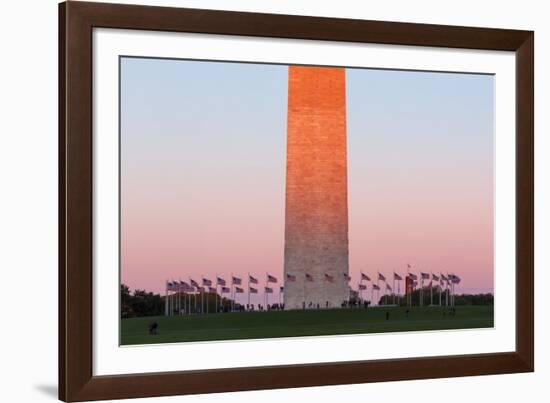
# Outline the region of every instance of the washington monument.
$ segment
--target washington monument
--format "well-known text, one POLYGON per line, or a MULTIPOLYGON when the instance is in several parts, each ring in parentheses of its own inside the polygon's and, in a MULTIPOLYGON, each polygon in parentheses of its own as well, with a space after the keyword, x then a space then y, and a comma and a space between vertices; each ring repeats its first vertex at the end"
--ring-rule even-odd
POLYGON ((346 105, 345 68, 289 66, 286 180, 285 238, 284 261, 285 285, 284 301, 286 309, 338 307, 350 297, 347 278, 349 270, 348 249, 347 157, 346 134, 346 105))

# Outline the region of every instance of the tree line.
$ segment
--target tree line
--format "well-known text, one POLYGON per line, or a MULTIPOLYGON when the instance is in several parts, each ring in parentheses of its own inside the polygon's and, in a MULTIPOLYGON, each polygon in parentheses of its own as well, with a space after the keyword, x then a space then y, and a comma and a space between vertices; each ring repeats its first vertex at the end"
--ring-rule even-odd
POLYGON ((121 283, 120 291, 121 295, 121 317, 126 318, 146 316, 158 316, 164 314, 164 299, 161 295, 137 289, 131 294, 129 287, 121 283))
MULTIPOLYGON (((480 294, 455 294, 454 297, 455 306, 468 305, 494 305, 494 297, 492 293, 482 293, 480 294)), ((378 304, 396 304, 402 306, 407 306, 407 299, 402 295, 399 297, 389 294, 381 297, 378 304)), ((423 288, 422 297, 423 306, 428 306, 432 301, 429 288, 423 288)), ((420 301, 421 295, 420 289, 415 289, 412 294, 412 301, 413 305, 418 306, 420 301)), ((439 305, 439 289, 433 289, 433 305, 439 305)), ((443 291, 441 298, 442 305, 445 305, 445 294, 443 291)))

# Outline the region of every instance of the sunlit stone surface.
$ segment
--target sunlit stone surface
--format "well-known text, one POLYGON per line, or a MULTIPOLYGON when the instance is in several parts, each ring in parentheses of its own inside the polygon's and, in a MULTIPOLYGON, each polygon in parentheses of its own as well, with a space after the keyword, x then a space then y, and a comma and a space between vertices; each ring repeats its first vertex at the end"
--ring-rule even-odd
POLYGON ((291 66, 289 72, 286 189, 285 244, 284 270, 285 274, 285 290, 284 297, 285 309, 301 309, 305 303, 306 308, 315 307, 340 307, 343 301, 348 299, 349 288, 345 276, 349 270, 348 251, 347 159, 346 139, 345 68, 333 68, 291 66), (312 276, 313 281, 306 281, 306 272, 312 276), (287 274, 295 276, 296 281, 289 281, 287 274), (324 274, 332 275, 333 281, 328 281, 324 274))

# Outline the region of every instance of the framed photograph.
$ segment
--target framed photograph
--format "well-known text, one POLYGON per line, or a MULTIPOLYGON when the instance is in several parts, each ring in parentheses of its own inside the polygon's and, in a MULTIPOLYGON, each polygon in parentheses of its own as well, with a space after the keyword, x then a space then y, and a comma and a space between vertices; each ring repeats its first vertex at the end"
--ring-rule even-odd
POLYGON ((59 398, 66 401, 94 400, 523 372, 534 371, 533 183, 534 32, 526 31, 66 1, 59 5, 59 398))

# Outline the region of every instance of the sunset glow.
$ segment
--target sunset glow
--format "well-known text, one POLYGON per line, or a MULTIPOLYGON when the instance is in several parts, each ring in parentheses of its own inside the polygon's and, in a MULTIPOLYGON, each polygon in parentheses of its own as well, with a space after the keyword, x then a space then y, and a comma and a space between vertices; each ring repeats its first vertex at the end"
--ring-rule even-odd
MULTIPOLYGON (((130 287, 163 293, 166 280, 193 279, 253 275, 263 281, 267 271, 279 279, 276 289, 283 284, 287 174, 287 125, 289 105, 289 66, 273 65, 123 58, 121 65, 121 280, 130 287)), ((330 213, 347 209, 347 222, 328 223, 327 228, 344 228, 349 241, 349 272, 355 289, 361 272, 372 274, 397 272, 405 275, 410 263, 414 272, 456 273, 463 279, 456 292, 493 292, 493 76, 483 75, 332 68, 332 74, 341 75, 346 88, 339 103, 346 105, 340 120, 348 139, 344 148, 333 147, 347 170, 347 189, 333 184, 336 197, 328 211, 316 212, 341 221, 343 215, 330 213)), ((292 214, 306 221, 316 194, 292 193, 292 214)), ((297 181, 315 177, 315 161, 300 163, 297 181)), ((327 98, 304 93, 300 102, 322 107, 327 98)), ((304 228, 296 225, 287 236, 296 236, 292 231, 304 232, 304 228)))

